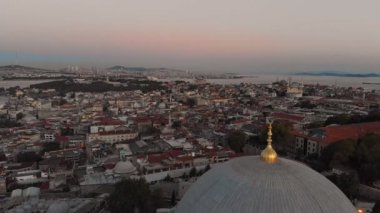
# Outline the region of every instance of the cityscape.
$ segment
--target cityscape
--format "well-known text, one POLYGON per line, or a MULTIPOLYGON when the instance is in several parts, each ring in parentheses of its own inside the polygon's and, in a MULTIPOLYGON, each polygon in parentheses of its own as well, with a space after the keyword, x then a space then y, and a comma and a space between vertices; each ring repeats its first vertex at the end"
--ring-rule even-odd
MULTIPOLYGON (((34 3, 19 3, 6 0, 0 4, 12 9, 0 15, 0 84, 0 212, 19 213, 225 213, 234 212, 283 213, 289 212, 306 213, 333 212, 380 213, 380 66, 378 59, 379 32, 371 27, 380 16, 369 6, 355 14, 351 13, 360 3, 347 3, 347 11, 341 11, 337 19, 338 1, 334 0, 323 16, 297 1, 287 0, 279 5, 260 1, 253 3, 242 1, 240 6, 223 1, 218 6, 207 2, 200 6, 192 1, 181 3, 171 0, 162 4, 127 1, 104 2, 94 1, 92 8, 86 3, 71 0, 54 4, 39 0, 34 3), (256 14, 251 14, 248 6, 256 6, 264 11, 273 11, 279 14, 268 15, 255 8, 256 14), (247 23, 247 18, 267 18, 267 24, 259 20, 254 24, 247 23), (299 37, 295 38, 296 32, 289 32, 284 26, 298 28, 299 37), (331 34, 320 33, 319 29, 331 30, 331 34), (294 13, 293 6, 306 10, 294 13), (40 22, 45 16, 53 19, 40 22), (362 34, 372 39, 362 39, 362 34), (35 33, 43 28, 44 33, 35 33)), ((319 3, 312 3, 314 8, 325 8, 319 3)))

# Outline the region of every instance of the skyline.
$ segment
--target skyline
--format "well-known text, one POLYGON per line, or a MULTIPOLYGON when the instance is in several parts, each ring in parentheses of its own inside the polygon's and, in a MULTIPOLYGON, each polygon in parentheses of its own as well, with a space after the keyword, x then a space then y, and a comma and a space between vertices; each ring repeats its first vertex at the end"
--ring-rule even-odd
POLYGON ((50 68, 59 68, 68 65, 107 67, 115 65, 150 67, 164 67, 195 71, 209 71, 255 73, 283 73, 318 70, 337 70, 363 72, 380 72, 380 31, 378 26, 380 3, 375 1, 369 1, 365 4, 355 1, 334 0, 327 2, 306 2, 299 0, 288 0, 281 2, 269 2, 264 0, 231 2, 227 1, 184 1, 166 0, 158 2, 140 1, 73 1, 56 1, 36 0, 32 2, 5 0, 0 2, 1 8, 9 8, 0 14, 0 65, 17 64, 50 68))

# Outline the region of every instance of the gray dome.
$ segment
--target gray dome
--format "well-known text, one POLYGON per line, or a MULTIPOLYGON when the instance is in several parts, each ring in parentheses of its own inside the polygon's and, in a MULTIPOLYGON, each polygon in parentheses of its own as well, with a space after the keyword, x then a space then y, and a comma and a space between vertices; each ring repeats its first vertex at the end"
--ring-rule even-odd
POLYGON ((11 196, 12 198, 21 197, 23 192, 23 190, 21 189, 16 189, 11 192, 11 196))
POLYGON ((132 173, 136 171, 136 169, 130 161, 119 161, 115 166, 113 170, 116 174, 128 174, 132 173))
POLYGON ((38 197, 37 198, 40 196, 40 188, 34 187, 29 187, 23 190, 23 194, 22 194, 24 198, 38 197))
POLYGON ((304 165, 295 161, 280 158, 278 162, 274 164, 263 163, 258 156, 251 156, 238 158, 216 166, 204 175, 198 179, 196 183, 189 189, 177 206, 176 213, 191 213, 195 212, 199 213, 206 212, 228 213, 233 212, 260 212, 271 213, 286 212, 297 213, 346 212, 357 212, 347 197, 332 183, 328 179, 304 165))

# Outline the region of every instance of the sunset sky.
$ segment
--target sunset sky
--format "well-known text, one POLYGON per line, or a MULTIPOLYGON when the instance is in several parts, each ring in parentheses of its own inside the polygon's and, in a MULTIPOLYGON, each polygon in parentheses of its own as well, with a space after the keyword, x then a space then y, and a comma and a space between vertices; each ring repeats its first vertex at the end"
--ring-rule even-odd
POLYGON ((296 0, 201 0, 31 0, 0 0, 0 65, 16 64, 52 68, 58 68, 69 65, 108 67, 114 65, 179 68, 195 71, 208 71, 254 73, 281 73, 317 70, 338 70, 368 72, 380 72, 380 1, 376 0, 359 1, 355 0, 324 0, 318 1, 296 0))

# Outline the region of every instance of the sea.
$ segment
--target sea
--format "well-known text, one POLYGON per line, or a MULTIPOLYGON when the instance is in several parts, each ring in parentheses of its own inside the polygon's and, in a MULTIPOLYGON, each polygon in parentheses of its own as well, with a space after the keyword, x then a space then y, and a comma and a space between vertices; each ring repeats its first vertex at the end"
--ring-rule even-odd
POLYGON ((52 80, 46 79, 48 80, 0 80, 0 88, 4 88, 6 89, 12 87, 19 86, 21 88, 25 88, 30 87, 30 85, 47 82, 54 81, 57 79, 52 80))
MULTIPOLYGON (((289 75, 256 75, 254 76, 249 76, 241 78, 225 79, 207 79, 207 82, 214 84, 224 84, 222 85, 231 84, 249 83, 256 84, 269 84, 274 82, 283 80, 287 81, 298 82, 302 82, 305 84, 315 84, 331 86, 334 85, 341 87, 350 87, 357 88, 361 87, 366 90, 380 90, 380 77, 363 78, 351 77, 346 77, 324 76, 311 76, 289 75), (362 84, 366 82, 368 84, 362 84)), ((180 80, 193 81, 192 79, 175 79, 176 80, 180 80)), ((169 81, 174 79, 165 79, 163 81, 169 81)))
MULTIPOLYGON (((332 86, 332 85, 336 85, 340 87, 350 87, 357 88, 361 87, 366 90, 380 90, 380 77, 363 78, 351 77, 345 77, 323 76, 310 76, 288 75, 275 75, 259 74, 254 76, 247 76, 242 78, 226 79, 207 79, 207 82, 214 84, 224 84, 222 85, 231 84, 249 83, 258 84, 268 84, 277 81, 281 80, 301 82, 305 84, 316 84, 332 86), (363 82, 369 83, 371 84, 363 84, 363 82)), ((16 86, 20 86, 22 88, 29 87, 30 85, 35 84, 52 81, 54 80, 0 80, 0 88, 7 88, 16 86)), ((171 78, 169 79, 159 79, 162 81, 175 81, 173 80, 193 81, 193 79, 171 78)))

